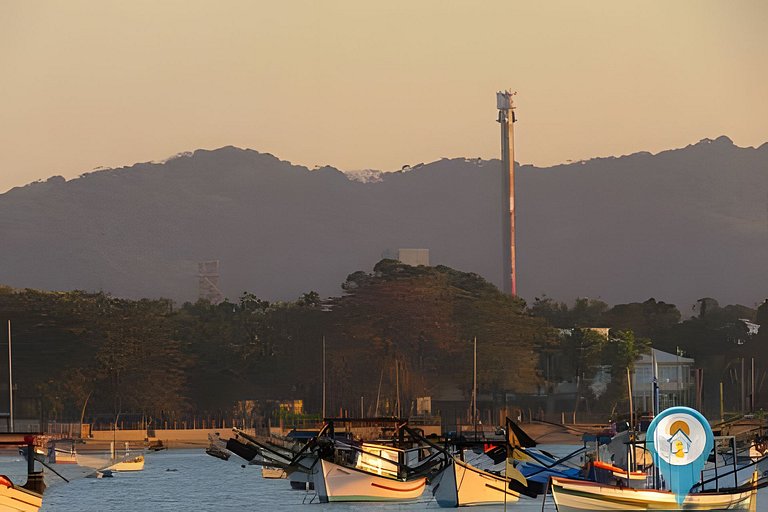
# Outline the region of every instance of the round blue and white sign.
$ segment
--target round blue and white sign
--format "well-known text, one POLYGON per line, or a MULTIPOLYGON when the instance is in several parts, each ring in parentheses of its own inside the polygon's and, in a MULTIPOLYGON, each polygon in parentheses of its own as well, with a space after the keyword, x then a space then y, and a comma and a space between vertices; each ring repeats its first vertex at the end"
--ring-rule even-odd
POLYGON ((677 502, 681 504, 694 484, 699 480, 700 474, 714 445, 714 438, 708 421, 696 410, 685 407, 672 407, 659 414, 650 424, 647 434, 646 441, 656 464, 670 488, 676 495, 677 502))

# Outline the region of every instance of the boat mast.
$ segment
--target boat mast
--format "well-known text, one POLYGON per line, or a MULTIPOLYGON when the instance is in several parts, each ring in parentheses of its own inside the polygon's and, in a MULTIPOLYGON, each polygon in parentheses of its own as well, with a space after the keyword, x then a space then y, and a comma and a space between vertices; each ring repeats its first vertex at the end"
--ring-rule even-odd
POLYGON ((629 365, 626 370, 627 372, 627 384, 628 388, 629 408, 630 429, 631 433, 634 429, 633 412, 633 404, 632 387, 630 370, 629 365))
POLYGON ((397 416, 398 420, 401 416, 400 390, 399 385, 399 363, 398 359, 395 360, 396 382, 396 403, 397 407, 396 408, 397 416))
POLYGON ((323 420, 327 417, 326 414, 326 343, 325 336, 323 336, 322 341, 322 376, 323 380, 322 385, 322 414, 323 420))
MULTIPOLYGON (((653 377, 652 384, 652 389, 653 393, 652 397, 653 407, 653 413, 654 419, 660 412, 659 390, 658 381, 658 370, 655 349, 651 347, 653 377)), ((653 489, 659 489, 660 481, 660 474, 658 465, 654 464, 653 469, 653 489)))
POLYGON ((474 429, 475 436, 475 440, 477 440, 477 340, 475 336, 474 339, 473 367, 473 381, 472 404, 472 418, 474 429))
POLYGON ((13 387, 12 364, 12 355, 11 332, 11 320, 8 320, 8 355, 9 377, 9 428, 10 432, 14 432, 14 418, 13 395, 13 387))
POLYGON ((380 395, 383 378, 384 369, 384 365, 382 365, 382 367, 380 375, 380 380, 377 393, 375 409, 374 417, 379 417, 379 405, 380 395))
POLYGON ((751 360, 751 376, 750 380, 751 386, 750 398, 749 411, 750 413, 754 413, 755 401, 755 361, 754 356, 751 360))

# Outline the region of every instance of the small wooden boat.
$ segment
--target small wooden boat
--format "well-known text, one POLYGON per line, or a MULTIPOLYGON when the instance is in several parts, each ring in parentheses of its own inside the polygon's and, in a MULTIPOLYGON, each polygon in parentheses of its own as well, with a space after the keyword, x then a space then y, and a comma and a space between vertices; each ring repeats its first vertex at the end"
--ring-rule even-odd
POLYGON ((383 476, 356 468, 341 465, 319 458, 313 468, 312 477, 320 503, 350 501, 374 501, 378 502, 391 501, 410 501, 418 499, 423 493, 426 487, 426 477, 421 477, 405 480, 383 476))
POLYGON ((114 447, 114 441, 109 448, 112 456, 112 464, 108 465, 104 470, 120 472, 141 471, 144 469, 145 460, 143 454, 132 456, 129 453, 129 443, 125 441, 125 450, 122 457, 118 457, 114 447))
POLYGON ((633 511, 676 511, 699 510, 703 511, 720 510, 755 510, 757 474, 752 478, 752 485, 727 491, 688 494, 682 504, 678 505, 675 494, 670 491, 647 489, 636 489, 571 479, 552 477, 550 488, 558 512, 633 511))
POLYGON ((134 457, 129 457, 116 463, 111 465, 104 469, 111 471, 123 472, 134 471, 140 471, 144 469, 144 455, 139 455, 134 457))
POLYGON ((464 506, 500 504, 517 502, 520 497, 520 493, 509 490, 509 484, 511 479, 484 471, 454 457, 453 460, 434 477, 431 482, 432 492, 439 506, 448 508, 464 506))
POLYGON ((281 468, 263 465, 262 468, 262 478, 269 479, 287 479, 287 474, 285 470, 281 468))

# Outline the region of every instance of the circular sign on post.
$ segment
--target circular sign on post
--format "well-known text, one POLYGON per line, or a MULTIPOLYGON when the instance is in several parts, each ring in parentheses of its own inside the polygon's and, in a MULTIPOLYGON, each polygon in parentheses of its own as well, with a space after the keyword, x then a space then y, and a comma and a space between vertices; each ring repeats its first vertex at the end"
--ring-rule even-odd
POLYGON ((675 493, 678 504, 682 504, 694 484, 699 480, 701 472, 714 445, 714 438, 708 421, 696 410, 686 407, 673 407, 663 411, 653 420, 648 429, 646 441, 656 464, 669 487, 675 493))

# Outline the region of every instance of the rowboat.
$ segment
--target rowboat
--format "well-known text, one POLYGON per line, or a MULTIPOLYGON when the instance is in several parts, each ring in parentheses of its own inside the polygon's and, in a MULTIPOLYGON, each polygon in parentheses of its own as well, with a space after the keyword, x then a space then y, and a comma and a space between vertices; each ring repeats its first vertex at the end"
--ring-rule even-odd
POLYGON ((552 477, 550 488, 558 512, 613 511, 641 511, 645 510, 666 511, 699 510, 703 511, 720 510, 755 510, 757 474, 752 479, 753 485, 728 491, 688 494, 679 506, 674 492, 651 489, 637 489, 563 478, 552 477))
POLYGON ((483 470, 475 467, 454 457, 432 480, 431 485, 434 498, 440 507, 453 507, 496 504, 509 503, 514 503, 519 500, 520 494, 508 489, 510 479, 483 470))
POLYGON ((412 479, 405 479, 393 478, 365 471, 354 467, 344 466, 319 458, 312 471, 312 478, 318 498, 321 503, 350 501, 368 501, 385 502, 410 501, 418 499, 423 493, 426 487, 426 477, 420 477, 412 479))

